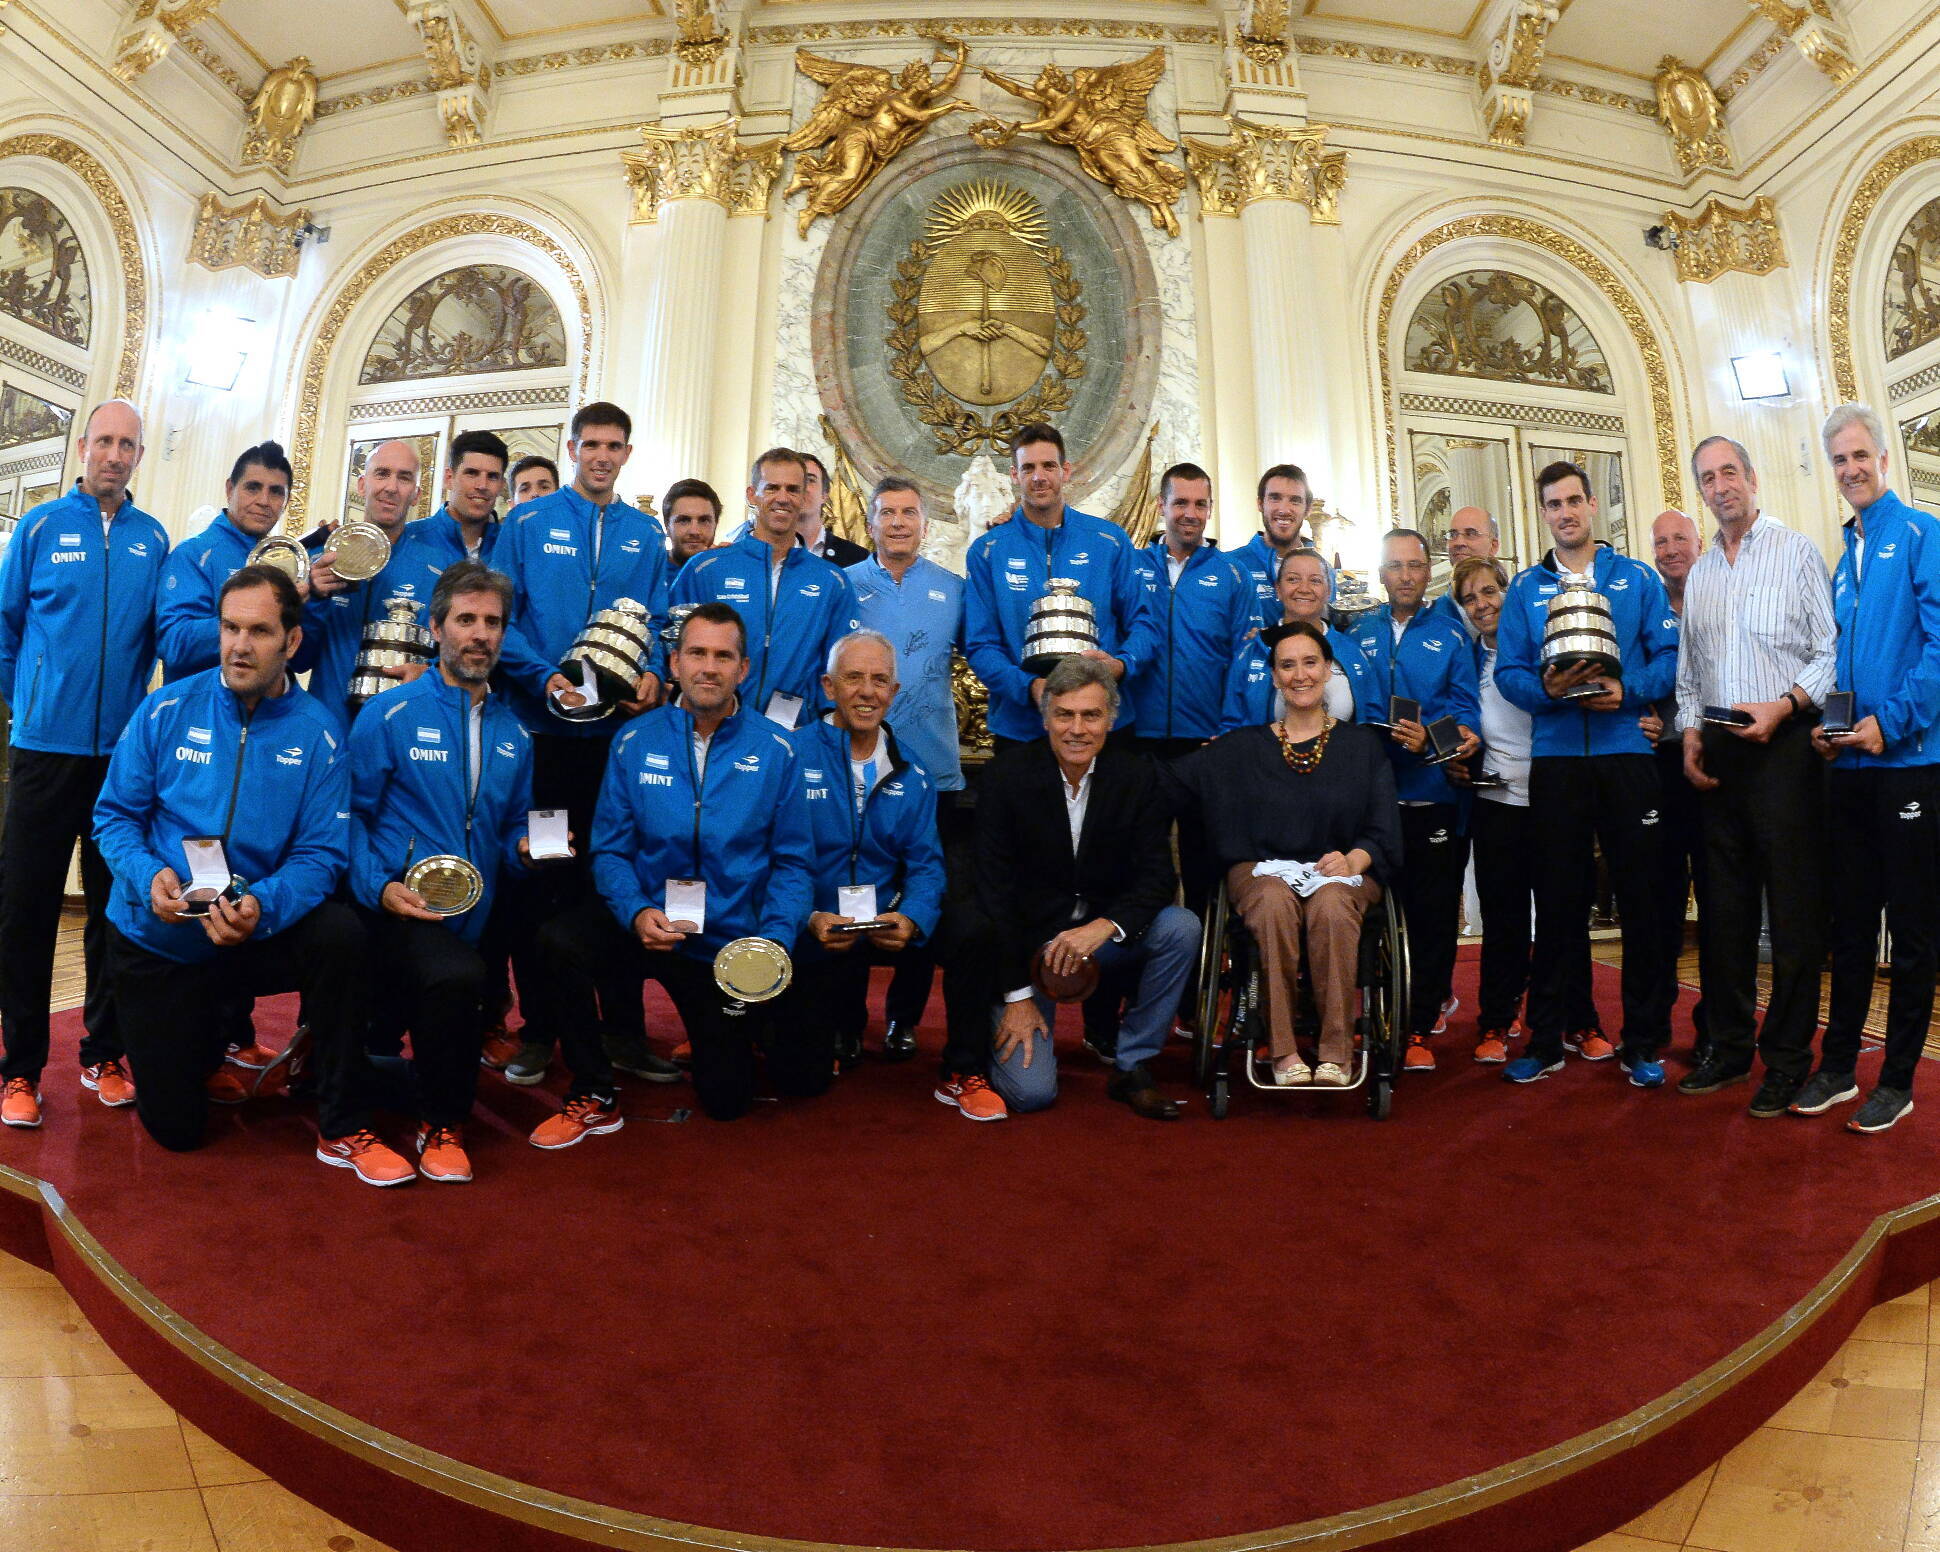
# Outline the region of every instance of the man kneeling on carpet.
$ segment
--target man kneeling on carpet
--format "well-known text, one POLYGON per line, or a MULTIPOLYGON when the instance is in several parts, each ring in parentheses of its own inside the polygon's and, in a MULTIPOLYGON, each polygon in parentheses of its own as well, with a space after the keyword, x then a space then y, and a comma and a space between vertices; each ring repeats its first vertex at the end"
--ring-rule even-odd
POLYGON ((1107 1094, 1145 1118, 1175 1120, 1180 1108, 1161 1093, 1147 1064, 1161 1050, 1198 950, 1199 924, 1193 913, 1171 904, 1177 883, 1170 850, 1169 810, 1155 765, 1144 755, 1105 747, 1119 705, 1116 683, 1104 663, 1072 656, 1053 669, 1043 683, 1040 706, 1047 737, 1006 750, 988 768, 979 792, 977 836, 977 922, 956 951, 990 963, 999 979, 990 992, 1003 998, 989 1081, 1013 1112, 1046 1109, 1057 1096, 1057 1066, 1050 1038, 1054 1009, 1043 987, 1062 985, 1080 997, 1095 972, 1137 981, 1124 1017, 1107 1094))
POLYGON ((834 710, 795 733, 813 839, 814 903, 799 944, 794 1002, 807 1039, 835 1050, 839 1023, 847 1012, 865 1006, 871 965, 898 965, 906 947, 933 938, 941 910, 945 876, 934 792, 925 769, 910 759, 886 722, 899 691, 896 651, 887 635, 860 629, 833 644, 821 685, 834 710))
POLYGON ((372 948, 371 980, 410 1030, 420 1124, 414 1137, 420 1173, 434 1182, 464 1182, 473 1178, 460 1129, 473 1104, 487 1019, 485 963, 478 946, 493 908, 500 866, 532 867, 526 830, 531 802, 531 741, 519 717, 489 688, 512 605, 512 582, 502 574, 473 561, 458 561, 439 574, 431 597, 430 626, 438 644, 437 670, 371 699, 359 713, 351 732, 352 802, 350 884, 372 948))
POLYGON ((594 969, 620 960, 663 985, 681 1016, 692 1052, 693 1080, 701 1109, 719 1121, 742 1116, 755 1098, 755 1044, 764 1045, 770 1083, 783 1095, 821 1094, 832 1079, 833 1045, 769 1002, 746 1002, 726 991, 717 979, 715 959, 729 944, 759 938, 781 953, 793 945, 809 915, 813 891, 812 844, 799 760, 790 736, 737 694, 749 671, 745 626, 733 607, 717 601, 699 604, 682 623, 671 666, 680 701, 637 717, 615 741, 598 801, 592 843, 593 875, 601 898, 556 917, 541 932, 541 959, 553 969, 561 1048, 572 1075, 564 1109, 532 1132, 533 1145, 554 1150, 621 1128, 611 1068, 599 1037, 594 969))
POLYGON ((221 656, 218 666, 158 688, 140 705, 115 750, 95 812, 95 839, 114 876, 108 929, 114 989, 137 1085, 137 1110, 150 1135, 170 1150, 192 1150, 204 1142, 209 1080, 222 1068, 226 1029, 217 1013, 227 996, 301 991, 315 1053, 321 1160, 353 1169, 369 1184, 411 1179, 414 1169, 371 1131, 360 1081, 368 1007, 364 933, 349 905, 331 900, 349 856, 349 770, 335 717, 293 681, 286 666, 301 642, 301 600, 287 576, 271 567, 245 566, 226 580, 218 599, 221 656))
POLYGON ((1325 704, 1333 669, 1330 633, 1319 623, 1293 620, 1263 632, 1282 714, 1272 721, 1241 728, 1170 766, 1167 774, 1197 796, 1214 856, 1224 869, 1228 895, 1258 944, 1262 962, 1274 1084, 1344 1087, 1351 1078, 1361 924, 1367 909, 1380 899, 1380 880, 1392 881, 1401 863, 1402 842, 1393 775, 1384 742, 1369 729, 1338 721, 1325 704), (1316 1065, 1310 1069, 1295 1040, 1303 942, 1321 1022, 1316 1065))

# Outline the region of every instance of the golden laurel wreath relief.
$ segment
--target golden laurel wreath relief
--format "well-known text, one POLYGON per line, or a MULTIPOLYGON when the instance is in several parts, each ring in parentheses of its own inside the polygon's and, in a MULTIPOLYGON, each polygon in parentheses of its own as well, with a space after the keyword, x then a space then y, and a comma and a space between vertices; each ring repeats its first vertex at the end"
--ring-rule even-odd
POLYGON ((1015 428, 1066 410, 1071 400, 1069 382, 1085 373, 1082 284, 1060 248, 1047 242, 1046 213, 1032 194, 987 177, 954 186, 939 196, 928 210, 924 237, 913 241, 890 286, 890 370, 943 453, 971 455, 986 445, 1000 451, 1015 428), (1001 409, 987 419, 973 407, 1001 409))

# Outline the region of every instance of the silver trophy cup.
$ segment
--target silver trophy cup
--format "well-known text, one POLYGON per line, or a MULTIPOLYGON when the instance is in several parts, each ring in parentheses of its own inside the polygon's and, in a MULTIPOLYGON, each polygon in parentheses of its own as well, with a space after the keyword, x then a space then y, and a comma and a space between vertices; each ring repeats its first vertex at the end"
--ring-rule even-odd
POLYGON ((401 594, 386 601, 387 618, 366 624, 348 690, 348 700, 353 713, 374 696, 401 683, 380 670, 432 664, 437 654, 437 644, 430 631, 416 622, 421 602, 401 594))
POLYGON ((1079 583, 1074 579, 1056 578, 1049 580, 1047 592, 1033 603, 1028 621, 1021 667, 1034 676, 1045 676, 1065 658, 1101 648, 1093 604, 1078 593, 1079 583))
POLYGON ((554 712, 566 720, 588 722, 612 715, 618 701, 632 698, 635 682, 650 663, 654 636, 646 607, 633 600, 619 597, 609 608, 594 613, 562 658, 561 673, 578 684, 590 670, 601 696, 595 705, 572 708, 562 706, 555 697, 550 702, 554 712))
MULTIPOLYGON (((1621 674, 1622 660, 1609 599, 1595 589, 1588 577, 1566 573, 1563 587, 1548 601, 1542 655, 1543 667, 1569 668, 1581 664, 1592 664, 1600 673, 1614 678, 1621 674)), ((1596 685, 1584 685, 1570 692, 1569 698, 1589 697, 1601 693, 1596 685)))

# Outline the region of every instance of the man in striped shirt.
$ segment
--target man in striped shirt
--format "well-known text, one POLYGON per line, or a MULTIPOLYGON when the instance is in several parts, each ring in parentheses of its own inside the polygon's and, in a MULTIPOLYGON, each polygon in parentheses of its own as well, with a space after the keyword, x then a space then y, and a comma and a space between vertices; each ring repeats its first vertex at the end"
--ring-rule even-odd
POLYGON ((1708 1015, 1710 1055, 1677 1085, 1682 1094, 1703 1094, 1749 1078, 1752 1065, 1760 911, 1770 911, 1773 985, 1757 1044, 1766 1071, 1749 1107, 1755 1118, 1783 1115, 1809 1074, 1824 942, 1825 774, 1809 738, 1820 701, 1835 687, 1835 631, 1829 573, 1813 541, 1759 511, 1757 475, 1745 447, 1725 436, 1710 436, 1692 454, 1693 479, 1719 527, 1713 542, 1689 570, 1684 592, 1676 695, 1685 777, 1701 794, 1709 887, 1703 924, 1700 979, 1708 1015))

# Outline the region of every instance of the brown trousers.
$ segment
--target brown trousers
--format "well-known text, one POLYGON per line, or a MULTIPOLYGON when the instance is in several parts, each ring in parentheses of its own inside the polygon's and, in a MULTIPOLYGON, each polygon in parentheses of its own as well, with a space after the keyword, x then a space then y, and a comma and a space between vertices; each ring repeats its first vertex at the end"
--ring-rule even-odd
POLYGON ((1347 1066, 1351 1060, 1361 926, 1368 908, 1380 899, 1380 887, 1367 879, 1357 886, 1328 884, 1304 900, 1279 878, 1254 876, 1252 862, 1231 866, 1225 879, 1229 897, 1255 939, 1261 958, 1263 995, 1273 1057, 1294 1054, 1303 929, 1313 990, 1322 1021, 1317 1060, 1347 1066))

